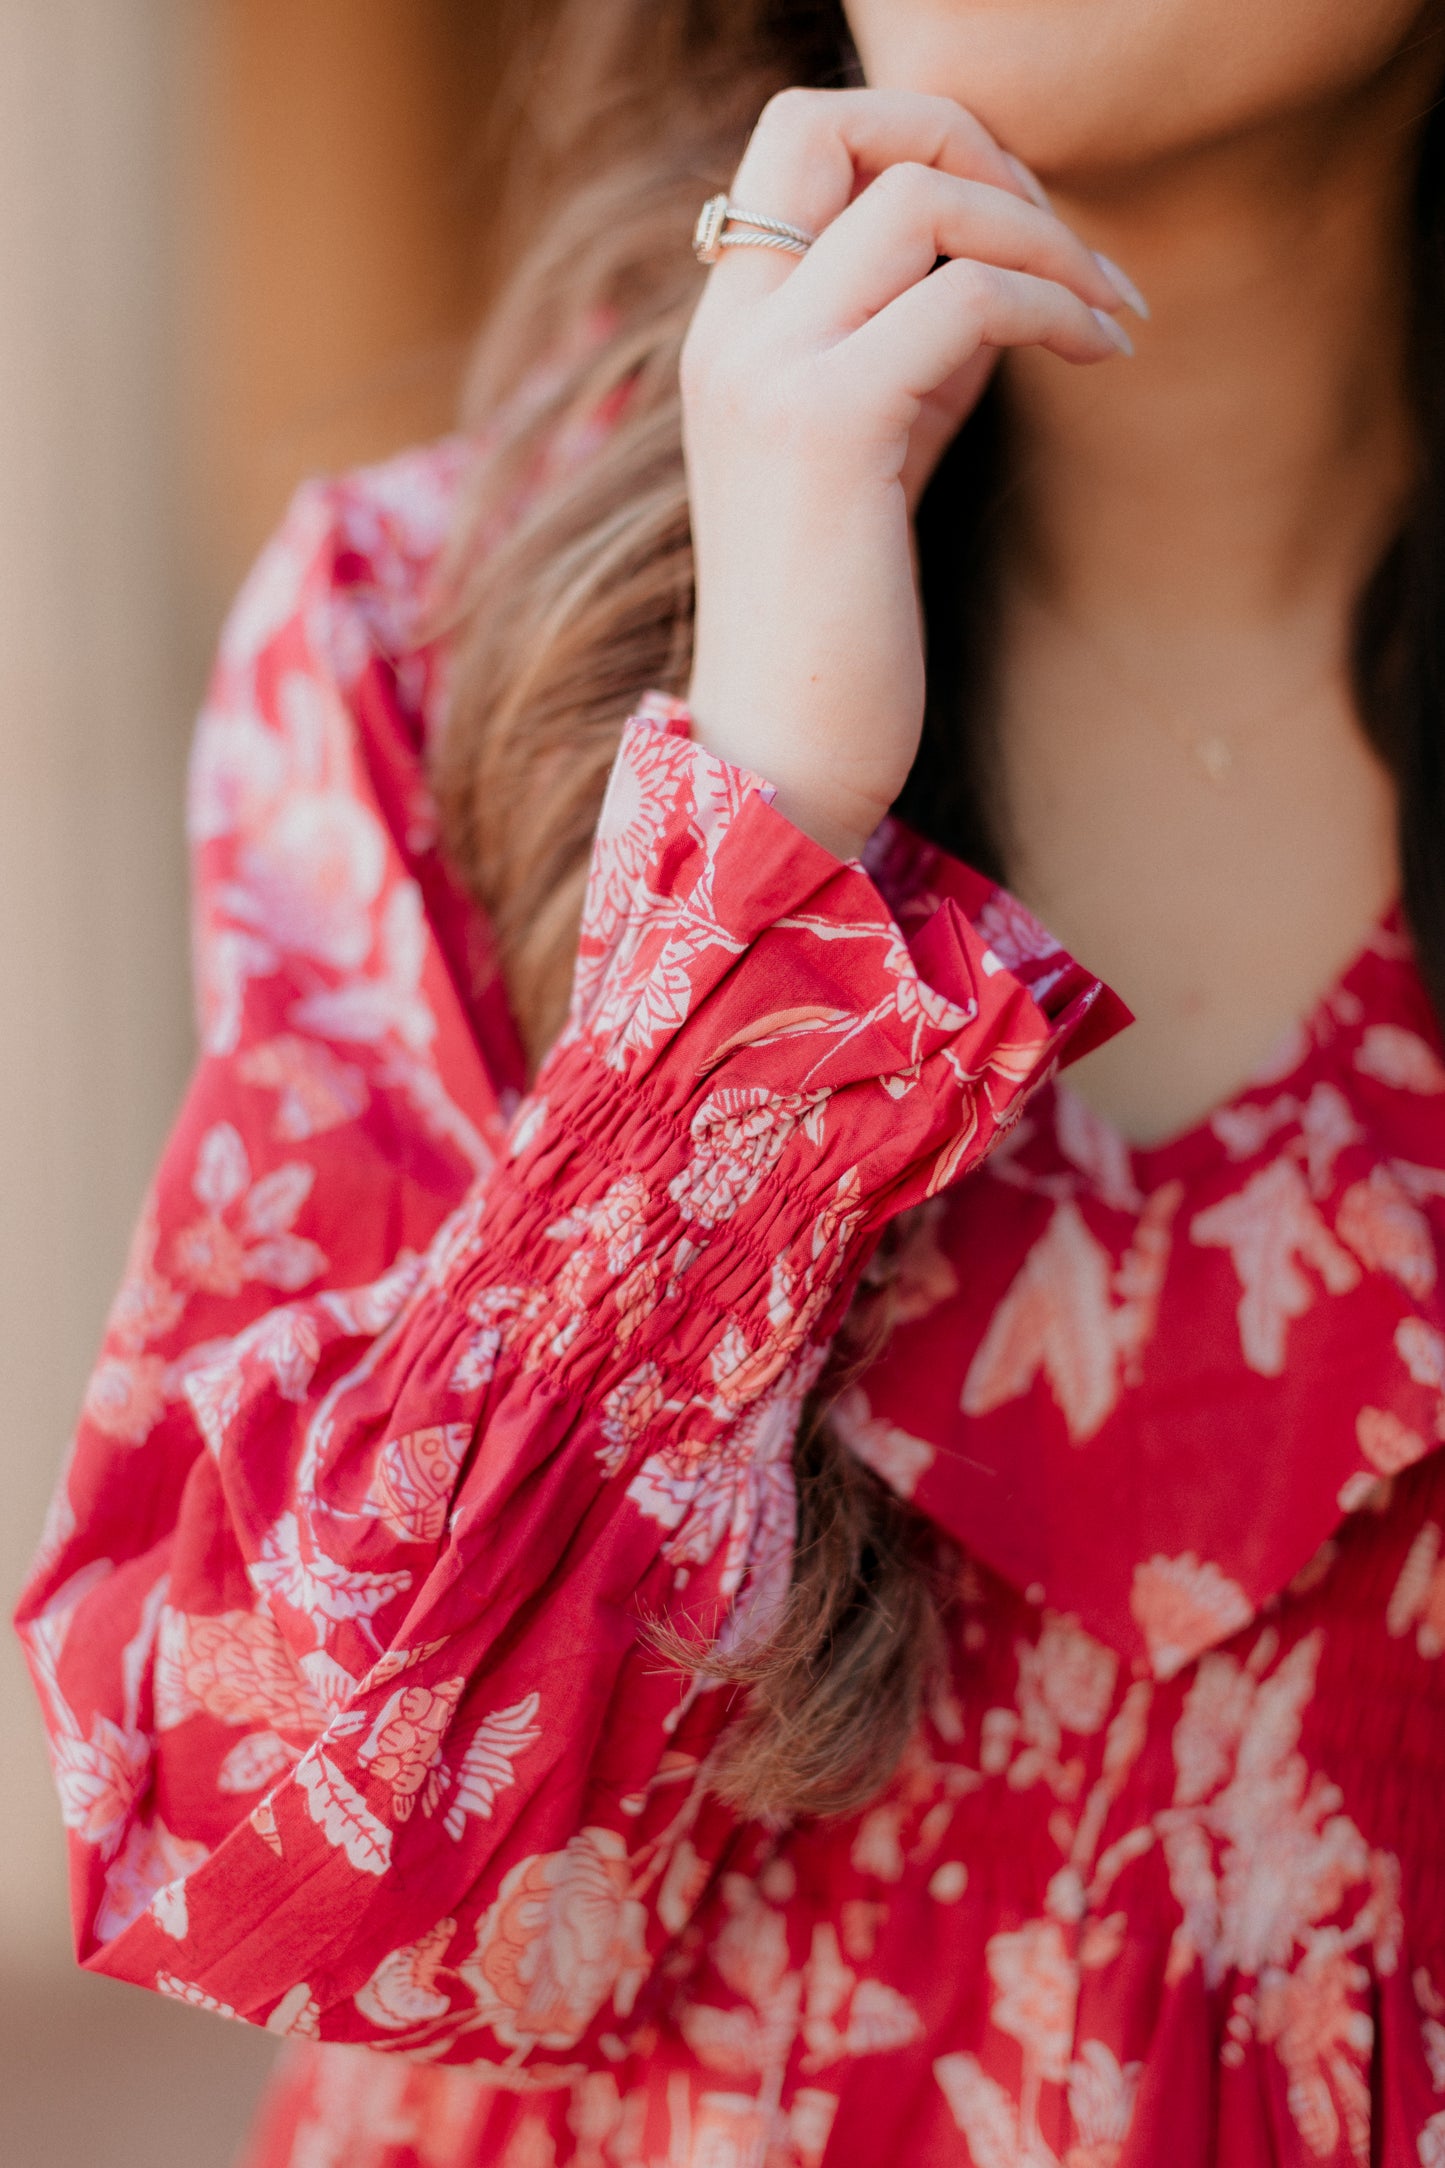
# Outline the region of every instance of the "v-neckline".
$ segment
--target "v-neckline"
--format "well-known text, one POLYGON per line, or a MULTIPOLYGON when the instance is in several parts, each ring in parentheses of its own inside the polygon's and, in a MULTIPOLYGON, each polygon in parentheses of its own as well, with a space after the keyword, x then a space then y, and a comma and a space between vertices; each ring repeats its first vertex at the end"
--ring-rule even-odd
POLYGON ((1278 1036, 1271 1051, 1240 1084, 1214 1102, 1204 1113, 1153 1143, 1136 1143, 1061 1077, 1051 1087, 1055 1101, 1069 1101, 1081 1120, 1105 1146, 1111 1163, 1129 1167, 1135 1188, 1144 1195, 1166 1180, 1194 1173, 1228 1152, 1223 1131, 1231 1114, 1268 1092, 1285 1097, 1315 1053, 1328 1044, 1336 1031, 1341 1003, 1350 1005, 1360 980, 1377 958, 1408 951, 1402 908, 1397 897, 1376 917, 1356 949, 1308 1008, 1278 1036))

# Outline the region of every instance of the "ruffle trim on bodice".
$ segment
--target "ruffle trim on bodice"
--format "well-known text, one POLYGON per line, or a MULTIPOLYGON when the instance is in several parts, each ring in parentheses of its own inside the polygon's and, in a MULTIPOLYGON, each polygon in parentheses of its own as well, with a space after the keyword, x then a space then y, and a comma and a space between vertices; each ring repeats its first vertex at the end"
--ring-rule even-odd
POLYGON ((842 1403, 841 1422, 857 1448, 978 1558, 1161 1677, 1240 1630, 1315 1561, 1348 1515, 1382 1507, 1394 1478, 1445 1438, 1445 1302, 1438 1263, 1445 1224, 1445 1067, 1441 1037, 1394 912, 1292 1037, 1281 1061, 1191 1131, 1154 1151, 1132 1151, 1063 1084, 1045 1092, 990 1161, 916 1219, 897 1259, 891 1298, 900 1320, 883 1354, 842 1403))

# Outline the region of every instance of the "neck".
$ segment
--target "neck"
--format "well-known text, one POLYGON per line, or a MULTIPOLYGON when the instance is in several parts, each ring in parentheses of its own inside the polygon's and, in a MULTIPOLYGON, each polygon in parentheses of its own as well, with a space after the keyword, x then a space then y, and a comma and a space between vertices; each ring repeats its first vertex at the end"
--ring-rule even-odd
POLYGON ((1398 887, 1394 788, 1356 723, 1346 658, 1352 603, 1399 515, 1417 458, 1407 390, 1412 127, 1385 107, 1383 102, 1213 150, 1110 190, 1058 192, 1060 213, 1136 277, 1155 307, 1135 358, 1083 372, 1030 352, 1011 357, 1004 384, 1016 475, 998 621, 996 821, 1008 877, 1065 942, 1111 980, 1140 1017, 1136 1031, 1091 1057, 1077 1083, 1129 1135, 1154 1138, 1195 1117, 1255 1070, 1291 1019, 1305 1015, 1398 887))
POLYGON ((1071 371, 1042 353, 1021 352, 1007 363, 1006 394, 1016 452, 1018 568, 1035 592, 1128 639, 1138 627, 1246 628, 1342 617, 1398 513, 1415 457, 1405 389, 1412 130, 1400 86, 1382 82, 1338 110, 1200 153, 1119 185, 1057 198, 1061 216, 1131 271, 1154 305, 1133 361, 1071 371))

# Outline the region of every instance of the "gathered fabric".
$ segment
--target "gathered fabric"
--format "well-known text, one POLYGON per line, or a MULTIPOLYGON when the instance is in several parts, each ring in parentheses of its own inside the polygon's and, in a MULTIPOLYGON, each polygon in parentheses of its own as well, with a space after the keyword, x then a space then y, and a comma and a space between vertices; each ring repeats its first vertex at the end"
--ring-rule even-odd
POLYGON ((683 707, 652 694, 625 727, 593 854, 569 1022, 530 1085, 486 927, 440 852, 425 755, 445 716, 447 652, 417 630, 471 453, 457 442, 303 493, 228 622, 191 769, 201 1059, 148 1200, 18 1623, 45 1712, 71 1854, 78 1954, 86 1967, 268 2029, 291 2043, 252 2148, 252 2168, 863 2168, 890 2161, 990 2168, 1262 2168, 1275 2161, 1445 2168, 1445 1672, 1445 1316, 1438 1257, 1445 1184, 1445 1055, 1397 913, 1389 915, 1270 1068, 1207 1121, 1154 1151, 1132 1151, 1055 1077, 1127 1013, 1007 894, 894 824, 843 864, 782 818, 765 783, 694 746, 683 707), (892 1786, 856 1815, 788 1826, 739 1819, 708 1786, 737 1698, 705 1661, 766 1637, 792 1571, 794 1438, 803 1402, 821 1385, 843 1441, 958 1546, 947 1674, 892 1786), (690 1675, 655 1654, 658 1626, 698 1646, 690 1675))

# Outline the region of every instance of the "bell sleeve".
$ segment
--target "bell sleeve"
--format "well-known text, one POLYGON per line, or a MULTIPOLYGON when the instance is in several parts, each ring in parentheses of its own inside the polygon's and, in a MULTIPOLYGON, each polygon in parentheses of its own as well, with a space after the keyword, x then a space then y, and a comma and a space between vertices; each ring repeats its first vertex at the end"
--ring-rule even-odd
POLYGON ((886 1222, 974 1166, 1059 1056, 1116 1027, 1109 996, 1047 941, 1019 943, 1007 969, 985 936, 997 892, 954 867, 902 927, 862 864, 838 862, 774 811, 766 785, 690 743, 685 710, 654 699, 626 726, 595 844, 569 1024, 521 1103, 478 1060, 478 1012, 435 933, 452 900, 406 853, 416 800, 392 785, 396 671, 337 622, 335 536, 304 553, 298 597, 223 662, 201 792, 220 839, 198 854, 208 1051, 162 1167, 20 1625, 45 1709, 74 1863, 76 1937, 85 1966, 266 2027, 509 2071, 612 2053, 645 2022, 661 1959, 683 1931, 735 1827, 706 1784, 731 1694, 658 1659, 647 1629, 673 1627, 703 1650, 767 1633, 791 1572, 794 1427, 867 1256, 886 1222))

